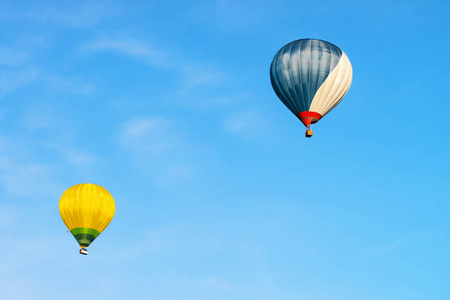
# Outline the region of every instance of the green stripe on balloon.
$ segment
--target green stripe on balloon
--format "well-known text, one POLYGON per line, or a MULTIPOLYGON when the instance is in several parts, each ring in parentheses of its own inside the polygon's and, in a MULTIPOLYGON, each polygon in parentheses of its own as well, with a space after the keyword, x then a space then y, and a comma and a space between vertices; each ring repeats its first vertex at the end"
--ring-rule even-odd
POLYGON ((80 228, 75 228, 71 230, 71 232, 80 245, 80 246, 87 247, 97 238, 100 233, 100 232, 96 230, 91 228, 79 227, 80 228))

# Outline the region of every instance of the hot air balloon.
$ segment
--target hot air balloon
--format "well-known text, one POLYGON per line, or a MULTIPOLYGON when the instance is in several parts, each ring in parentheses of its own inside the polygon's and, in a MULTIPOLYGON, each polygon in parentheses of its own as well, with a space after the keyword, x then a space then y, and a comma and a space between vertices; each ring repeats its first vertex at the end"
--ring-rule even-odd
POLYGON ((275 92, 280 99, 294 115, 296 115, 307 128, 305 136, 312 137, 312 131, 310 125, 317 122, 339 104, 349 90, 352 80, 352 67, 348 58, 344 52, 336 46, 326 41, 315 39, 300 39, 287 44, 277 52, 272 62, 270 69, 270 75, 272 86, 275 92))
POLYGON ((64 192, 59 203, 59 208, 62 219, 67 227, 71 232, 81 247, 80 254, 88 255, 87 248, 111 222, 115 212, 115 205, 114 200, 110 193, 105 188, 94 184, 86 183, 76 185, 71 187, 64 192))

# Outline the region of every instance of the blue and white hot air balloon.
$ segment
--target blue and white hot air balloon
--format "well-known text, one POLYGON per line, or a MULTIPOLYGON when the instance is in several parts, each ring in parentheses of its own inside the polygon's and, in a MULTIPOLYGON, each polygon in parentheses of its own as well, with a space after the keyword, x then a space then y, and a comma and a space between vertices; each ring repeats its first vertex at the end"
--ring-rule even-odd
POLYGON ((344 52, 336 46, 326 41, 315 39, 300 39, 287 44, 278 51, 273 59, 270 70, 270 74, 272 86, 276 94, 292 113, 294 113, 307 128, 306 134, 307 138, 312 136, 312 131, 309 126, 317 122, 339 104, 349 90, 352 80, 352 67, 348 58, 344 52))

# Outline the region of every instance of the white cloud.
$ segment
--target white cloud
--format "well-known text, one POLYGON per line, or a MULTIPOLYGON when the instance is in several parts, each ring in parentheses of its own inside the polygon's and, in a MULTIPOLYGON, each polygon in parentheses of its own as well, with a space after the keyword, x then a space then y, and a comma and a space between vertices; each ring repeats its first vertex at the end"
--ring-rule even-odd
POLYGON ((118 6, 114 3, 109 1, 93 2, 91 1, 82 3, 78 2, 62 1, 49 5, 45 2, 32 2, 32 4, 16 5, 14 7, 5 5, 1 7, 0 20, 14 20, 12 19, 27 20, 39 23, 54 23, 63 26, 75 28, 89 28, 99 23, 106 18, 116 15, 120 10, 118 6))
POLYGON ((267 128, 267 122, 264 117, 260 112, 256 111, 242 111, 227 116, 223 123, 223 128, 226 132, 242 136, 249 137, 254 137, 258 135, 263 133, 267 128))
POLYGON ((82 94, 86 94, 88 95, 93 93, 94 89, 92 85, 83 81, 72 78, 66 78, 55 75, 43 73, 36 69, 32 68, 28 69, 8 71, 4 70, 0 72, 0 98, 15 91, 37 82, 41 84, 47 89, 64 93, 82 94))
MULTIPOLYGON (((101 161, 99 156, 94 153, 91 153, 85 150, 78 148, 74 146, 72 141, 56 143, 51 143, 49 146, 55 150, 57 154, 64 158, 72 167, 76 168, 79 173, 84 174, 89 173, 91 174, 98 169, 98 165, 101 161)), ((67 138, 63 140, 68 140, 67 138)))
POLYGON ((196 3, 186 10, 184 15, 192 22, 202 24, 211 28, 218 29, 224 32, 232 32, 246 30, 253 30, 267 22, 267 12, 273 12, 279 10, 280 6, 275 4, 277 2, 260 0, 259 1, 251 0, 246 1, 230 0, 219 0, 217 1, 208 1, 196 3))
POLYGON ((188 182, 195 179, 196 173, 196 169, 192 162, 185 162, 183 163, 175 163, 177 164, 168 163, 166 167, 162 168, 159 176, 155 178, 155 181, 159 187, 165 188, 169 188, 175 184, 184 182, 188 182))
POLYGON ((79 49, 83 52, 108 51, 111 51, 127 55, 138 58, 151 65, 163 68, 170 68, 174 66, 170 61, 166 52, 155 48, 146 43, 134 40, 128 39, 113 39, 101 38, 89 44, 83 46, 79 49))
POLYGON ((99 158, 96 154, 90 152, 77 144, 78 136, 70 121, 66 119, 64 114, 58 113, 53 106, 44 103, 38 103, 26 107, 24 112, 20 114, 9 126, 14 130, 11 134, 0 136, 0 183, 1 189, 11 196, 25 197, 31 200, 39 199, 57 194, 62 190, 61 174, 67 174, 67 170, 77 173, 73 176, 91 174, 97 170, 99 158))
POLYGON ((132 120, 123 125, 120 138, 122 145, 135 151, 141 152, 142 151, 149 152, 154 155, 163 154, 173 150, 177 148, 178 133, 175 130, 174 126, 170 120, 168 119, 157 117, 149 117, 145 118, 140 118, 132 120))
POLYGON ((86 53, 92 53, 102 51, 111 51, 137 59, 148 65, 164 70, 171 71, 174 88, 172 88, 169 97, 173 102, 180 103, 186 106, 203 109, 209 109, 213 107, 228 105, 235 102, 240 99, 243 95, 230 95, 229 91, 230 75, 205 61, 198 62, 187 59, 182 52, 177 53, 171 49, 161 49, 146 42, 130 39, 122 39, 118 38, 114 39, 102 37, 91 43, 80 47, 80 51, 86 53))
POLYGON ((73 164, 78 166, 82 166, 90 164, 94 162, 98 159, 98 156, 94 154, 79 150, 70 149, 66 149, 65 154, 68 160, 73 164))
POLYGON ((37 70, 31 69, 25 69, 27 70, 15 71, 4 71, 0 72, 0 97, 10 93, 23 87, 27 86, 37 80, 38 74, 37 70))
POLYGON ((204 68, 194 67, 185 67, 184 73, 184 77, 180 84, 181 92, 184 92, 202 87, 216 87, 222 85, 226 77, 225 73, 214 70, 209 70, 204 68))
POLYGON ((122 147, 128 151, 140 168, 144 170, 152 170, 149 174, 155 184, 162 188, 165 188, 192 180, 195 176, 199 163, 194 163, 196 160, 195 146, 186 141, 186 137, 181 128, 177 126, 173 120, 159 117, 145 117, 131 120, 122 125, 119 136, 119 142, 122 147))
MULTIPOLYGON (((32 136, 37 132, 45 132, 48 137, 40 139, 34 143, 34 148, 38 149, 42 146, 45 151, 53 151, 53 155, 57 155, 61 156, 74 166, 80 168, 80 170, 84 169, 94 162, 98 160, 98 156, 94 154, 75 146, 77 133, 73 130, 69 130, 74 127, 64 116, 57 112, 54 107, 45 103, 38 103, 28 107, 19 122, 27 135, 22 139, 28 143, 28 137, 32 136)), ((20 141, 18 135, 9 139, 16 142, 15 149, 19 148, 20 141)), ((9 152, 4 152, 10 154, 14 153, 13 149, 9 149, 9 152)))
MULTIPOLYGON (((203 253, 207 254, 224 252, 228 253, 235 252, 252 257, 264 255, 259 245, 251 241, 238 238, 234 239, 227 236, 223 236, 216 232, 211 232, 209 226, 207 225, 208 221, 204 221, 205 223, 196 224, 187 222, 183 222, 167 224, 152 229, 144 230, 142 236, 133 237, 137 240, 129 245, 129 247, 122 249, 124 256, 128 256, 132 259, 147 255, 150 253, 175 253, 189 256, 193 253, 203 253), (178 252, 183 248, 183 253, 178 252)), ((114 253, 114 256, 122 254, 120 253, 114 253)))
POLYGON ((8 48, 0 46, 0 65, 14 66, 17 65, 21 64, 27 61, 28 59, 28 55, 26 52, 15 49, 8 48))
POLYGON ((52 169, 46 165, 35 163, 18 163, 12 162, 11 158, 3 156, 4 157, 0 157, 0 183, 7 192, 15 196, 28 197, 34 199, 44 196, 52 195, 60 191, 61 189, 58 184, 54 181, 54 176, 52 176, 52 169))
POLYGON ((243 94, 232 94, 228 91, 231 83, 229 74, 225 72, 216 70, 213 68, 205 66, 200 67, 192 66, 186 66, 181 71, 182 76, 178 80, 176 87, 173 91, 172 98, 174 103, 181 104, 188 107, 203 110, 208 110, 226 106, 230 106, 242 100, 247 95, 243 94))
POLYGON ((172 248, 177 241, 182 238, 184 234, 182 226, 172 225, 167 226, 156 229, 148 230, 144 232, 143 237, 144 237, 138 245, 126 250, 131 250, 136 256, 148 254, 146 253, 151 252, 163 252, 168 250, 172 248))
POLYGON ((71 78, 63 77, 58 75, 43 73, 38 73, 38 77, 39 81, 43 83, 45 87, 53 91, 57 91, 62 93, 75 94, 90 95, 94 93, 94 86, 90 83, 78 78, 71 78))
MULTIPOLYGON (((21 121, 21 125, 25 128, 27 132, 31 134, 37 131, 41 130, 45 130, 51 128, 51 123, 50 121, 51 119, 48 114, 44 109, 46 108, 42 107, 38 107, 34 106, 32 110, 30 110, 26 113, 21 121)), ((50 108, 48 108, 49 110, 50 112, 50 108)))

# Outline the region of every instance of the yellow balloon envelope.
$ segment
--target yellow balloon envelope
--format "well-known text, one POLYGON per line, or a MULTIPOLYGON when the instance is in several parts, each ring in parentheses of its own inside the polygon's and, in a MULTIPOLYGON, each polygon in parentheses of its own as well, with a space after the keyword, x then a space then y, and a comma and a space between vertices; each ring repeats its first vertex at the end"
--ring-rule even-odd
POLYGON ((110 193, 104 188, 98 185, 86 183, 76 185, 71 187, 64 192, 59 203, 59 208, 62 219, 67 227, 81 246, 80 254, 87 254, 87 248, 110 223, 115 213, 115 205, 114 200, 110 193))

